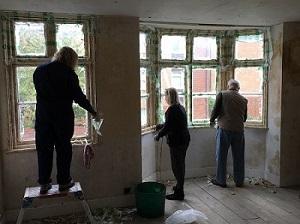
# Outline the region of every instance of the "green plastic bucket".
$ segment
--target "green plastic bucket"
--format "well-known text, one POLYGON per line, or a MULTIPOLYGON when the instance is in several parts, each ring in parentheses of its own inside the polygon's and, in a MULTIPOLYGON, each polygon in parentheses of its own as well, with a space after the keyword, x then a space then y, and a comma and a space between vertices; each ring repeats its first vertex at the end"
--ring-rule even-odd
POLYGON ((166 188, 163 184, 156 182, 144 182, 139 184, 138 184, 135 189, 135 193, 137 212, 140 216, 148 218, 154 218, 159 217, 164 215, 165 209, 165 202, 166 188))

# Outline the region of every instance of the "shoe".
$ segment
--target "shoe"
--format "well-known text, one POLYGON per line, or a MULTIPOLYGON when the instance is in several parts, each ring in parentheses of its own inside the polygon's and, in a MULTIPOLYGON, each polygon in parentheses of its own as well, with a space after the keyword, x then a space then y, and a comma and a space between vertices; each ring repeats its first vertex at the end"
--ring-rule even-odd
POLYGON ((48 191, 49 190, 52 188, 52 184, 50 183, 46 184, 41 185, 40 190, 40 194, 46 194, 48 191))
POLYGON ((75 184, 72 179, 68 184, 59 184, 59 191, 66 191, 73 187, 75 184))
POLYGON ((216 179, 212 179, 211 182, 213 184, 219 186, 223 188, 226 188, 228 186, 225 184, 220 184, 216 179))
POLYGON ((166 195, 166 199, 169 200, 177 200, 181 201, 184 200, 184 194, 178 194, 174 193, 172 194, 166 195))
POLYGON ((242 183, 239 184, 235 184, 237 188, 238 187, 240 188, 244 186, 244 184, 242 183))

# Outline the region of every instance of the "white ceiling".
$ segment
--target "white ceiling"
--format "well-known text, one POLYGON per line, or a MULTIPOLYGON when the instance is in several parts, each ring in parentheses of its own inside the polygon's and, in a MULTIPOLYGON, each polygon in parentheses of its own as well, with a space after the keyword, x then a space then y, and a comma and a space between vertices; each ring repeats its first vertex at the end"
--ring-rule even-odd
POLYGON ((0 0, 0 10, 15 10, 41 12, 73 13, 106 15, 122 15, 137 16, 143 21, 167 22, 184 23, 211 24, 238 25, 273 25, 289 21, 300 21, 300 0, 0 0))

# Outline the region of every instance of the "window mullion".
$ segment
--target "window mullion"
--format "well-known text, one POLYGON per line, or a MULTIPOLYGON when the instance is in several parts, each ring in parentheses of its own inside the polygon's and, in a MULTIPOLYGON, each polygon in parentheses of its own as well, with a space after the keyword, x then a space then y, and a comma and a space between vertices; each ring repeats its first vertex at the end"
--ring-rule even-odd
POLYGON ((55 22, 53 18, 54 17, 50 17, 50 18, 45 24, 45 32, 46 46, 46 50, 47 48, 46 54, 49 58, 53 57, 54 53, 57 51, 56 46, 56 29, 55 22))

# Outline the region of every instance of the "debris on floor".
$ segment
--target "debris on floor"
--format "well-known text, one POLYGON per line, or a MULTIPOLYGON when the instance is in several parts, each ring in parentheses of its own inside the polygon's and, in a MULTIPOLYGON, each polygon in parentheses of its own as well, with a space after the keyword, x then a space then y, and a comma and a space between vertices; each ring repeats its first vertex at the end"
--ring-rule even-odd
MULTIPOLYGON (((132 223, 133 220, 136 213, 136 209, 134 208, 98 208, 93 211, 94 216, 96 223, 107 224, 128 224, 132 223)), ((75 213, 73 214, 60 216, 50 217, 39 219, 34 219, 22 222, 25 224, 88 224, 90 223, 84 213, 75 213)))
POLYGON ((102 208, 94 210, 94 214, 95 219, 98 223, 105 224, 120 224, 131 223, 136 212, 136 209, 134 208, 102 208))

